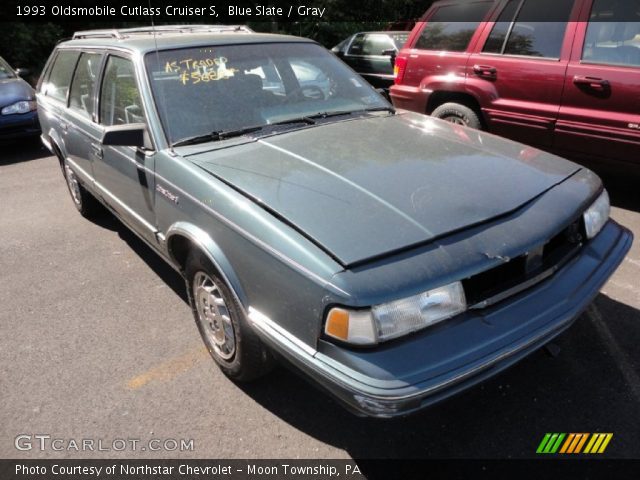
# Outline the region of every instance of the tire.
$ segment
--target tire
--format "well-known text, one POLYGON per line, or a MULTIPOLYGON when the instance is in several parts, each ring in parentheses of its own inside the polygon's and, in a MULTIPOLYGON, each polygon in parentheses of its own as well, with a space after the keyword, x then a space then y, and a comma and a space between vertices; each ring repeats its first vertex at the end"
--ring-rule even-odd
POLYGON ((83 217, 90 219, 95 217, 102 211, 102 207, 96 198, 84 188, 71 168, 65 158, 62 161, 62 169, 65 180, 74 205, 83 217))
POLYGON ((446 103, 441 105, 434 110, 431 115, 435 117, 443 120, 477 129, 482 129, 482 124, 476 111, 466 106, 456 103, 446 103))
POLYGON ((241 307, 229 288, 202 252, 196 250, 190 253, 186 263, 185 274, 188 288, 189 300, 197 327, 210 354, 225 375, 236 381, 247 382, 263 376, 273 369, 275 362, 274 357, 250 327, 241 307))

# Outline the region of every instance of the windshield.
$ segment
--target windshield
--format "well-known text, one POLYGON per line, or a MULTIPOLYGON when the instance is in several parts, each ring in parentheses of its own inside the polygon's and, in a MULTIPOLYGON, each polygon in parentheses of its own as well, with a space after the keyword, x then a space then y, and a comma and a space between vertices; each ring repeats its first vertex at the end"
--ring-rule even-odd
POLYGON ((5 60, 0 57, 0 79, 12 78, 15 76, 12 68, 6 62, 5 60))
POLYGON ((157 107, 167 136, 172 144, 194 137, 260 126, 278 124, 320 115, 333 118, 330 114, 391 108, 385 99, 349 68, 324 48, 311 43, 270 43, 203 47, 154 52, 146 54, 146 65, 157 107))

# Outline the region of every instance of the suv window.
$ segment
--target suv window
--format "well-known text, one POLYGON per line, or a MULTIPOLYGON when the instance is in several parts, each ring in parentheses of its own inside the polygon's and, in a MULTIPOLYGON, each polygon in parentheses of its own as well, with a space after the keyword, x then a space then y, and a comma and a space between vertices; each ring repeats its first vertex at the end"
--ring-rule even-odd
POLYGON ((356 35, 349 48, 348 55, 363 55, 363 50, 365 35, 363 34, 356 35))
POLYGON ((399 33, 391 34, 390 37, 394 43, 396 47, 397 51, 398 50, 402 49, 404 45, 407 41, 409 36, 409 32, 405 32, 407 33, 399 33))
POLYGON ((75 51, 61 50, 57 55, 52 69, 47 82, 45 84, 44 93, 48 96, 64 102, 66 101, 70 83, 74 70, 76 62, 79 56, 79 52, 75 51))
POLYGON ((395 45, 389 37, 385 35, 366 35, 363 48, 363 55, 383 55, 384 50, 395 49, 395 45))
POLYGON ((582 54, 582 59, 590 63, 598 63, 618 65, 640 66, 640 1, 634 1, 614 3, 609 0, 596 0, 593 5, 582 54))
POLYGON ((134 65, 130 60, 116 56, 110 56, 107 61, 101 89, 100 106, 100 122, 106 126, 145 122, 140 94, 136 82, 134 65))
POLYGON ((470 4, 454 5, 440 7, 431 17, 421 33, 414 48, 430 50, 465 51, 475 31, 491 6, 490 1, 470 4))
POLYGON ((483 49, 484 52, 511 55, 517 55, 553 58, 559 58, 566 29, 574 2, 574 0, 510 0, 498 18, 483 49))
POLYGON ((82 53, 78 61, 71 86, 70 97, 70 108, 82 114, 88 118, 92 118, 94 111, 94 97, 93 92, 100 66, 102 55, 95 53, 82 53))

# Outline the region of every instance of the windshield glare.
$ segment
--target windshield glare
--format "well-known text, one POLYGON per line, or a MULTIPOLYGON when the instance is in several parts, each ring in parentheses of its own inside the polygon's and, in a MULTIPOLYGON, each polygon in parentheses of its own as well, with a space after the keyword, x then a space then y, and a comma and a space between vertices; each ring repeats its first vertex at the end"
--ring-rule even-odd
POLYGON ((272 43, 203 47, 152 52, 146 55, 146 66, 158 110, 170 143, 201 135, 283 122, 316 114, 390 107, 386 100, 349 68, 324 48, 311 43, 272 43))

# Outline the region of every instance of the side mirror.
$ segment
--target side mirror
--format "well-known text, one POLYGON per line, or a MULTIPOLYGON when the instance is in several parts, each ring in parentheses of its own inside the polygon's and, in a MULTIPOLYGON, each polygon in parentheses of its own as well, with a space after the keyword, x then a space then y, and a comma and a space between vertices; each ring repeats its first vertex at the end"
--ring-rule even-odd
POLYGON ((101 142, 103 145, 120 146, 127 146, 143 148, 149 148, 149 142, 147 141, 146 124, 142 123, 134 123, 130 124, 118 125, 106 127, 101 142))
POLYGON ((25 68, 17 68, 16 70, 15 68, 15 73, 20 77, 24 77, 29 75, 30 74, 30 70, 25 68))

